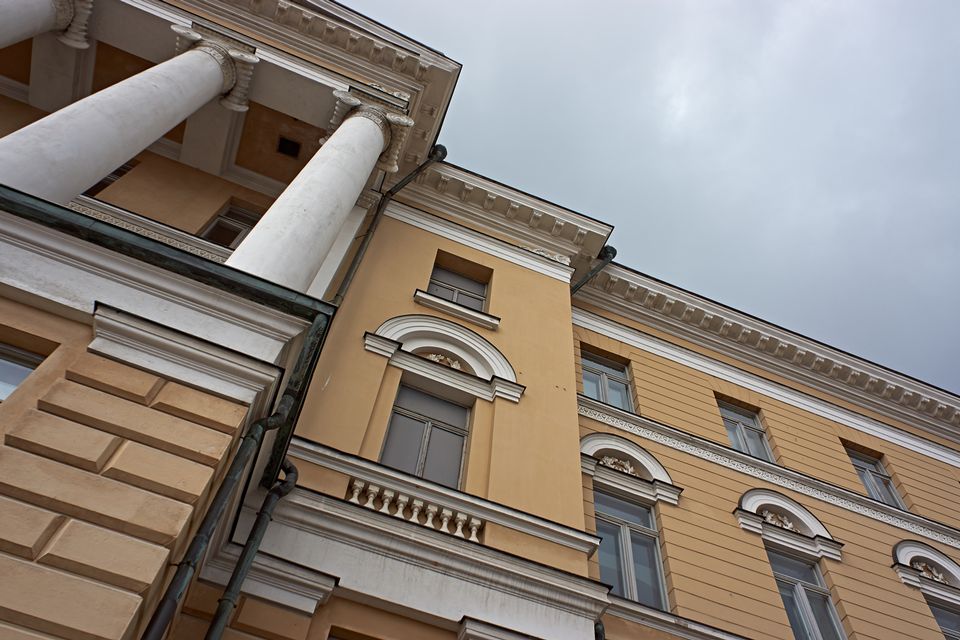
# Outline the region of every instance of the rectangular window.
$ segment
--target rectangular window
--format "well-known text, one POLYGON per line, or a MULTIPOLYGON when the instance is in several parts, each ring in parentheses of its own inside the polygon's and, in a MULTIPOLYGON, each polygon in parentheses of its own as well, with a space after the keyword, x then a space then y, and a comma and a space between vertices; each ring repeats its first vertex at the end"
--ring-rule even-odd
POLYGON ((582 351, 581 362, 583 374, 583 383, 584 395, 599 401, 618 407, 627 411, 632 411, 632 403, 630 395, 630 385, 626 366, 592 353, 582 351))
POLYGON ((721 415, 732 447, 738 451, 767 461, 775 462, 757 413, 731 404, 722 402, 718 402, 721 415))
POLYGON ((949 640, 960 640, 960 611, 938 604, 933 603, 928 600, 928 604, 936 620, 945 636, 949 640))
POLYGON ((658 533, 651 509, 596 490, 594 494, 597 532, 601 539, 598 555, 602 582, 611 585, 613 594, 662 610, 665 606, 663 581, 659 549, 658 533))
POLYGON ((844 636, 828 592, 824 586, 819 570, 814 563, 768 549, 767 553, 788 618, 796 640, 843 640, 844 636))
POLYGON ((380 461, 385 465, 452 488, 458 488, 467 429, 469 409, 407 386, 401 385, 395 403, 380 461))
POLYGON ((905 509, 904 504, 895 488, 892 478, 885 470, 879 458, 847 448, 846 450, 855 469, 869 496, 874 499, 894 507, 905 509))
POLYGON ((199 234, 202 238, 219 245, 233 249, 237 247, 244 238, 258 222, 260 215, 249 208, 237 203, 231 202, 226 209, 216 216, 199 234))
POLYGON ((487 284, 472 279, 436 265, 432 272, 427 291, 431 294, 477 311, 483 311, 487 292, 487 284))
POLYGON ((10 345, 0 343, 0 401, 4 401, 42 361, 43 356, 19 349, 10 345))

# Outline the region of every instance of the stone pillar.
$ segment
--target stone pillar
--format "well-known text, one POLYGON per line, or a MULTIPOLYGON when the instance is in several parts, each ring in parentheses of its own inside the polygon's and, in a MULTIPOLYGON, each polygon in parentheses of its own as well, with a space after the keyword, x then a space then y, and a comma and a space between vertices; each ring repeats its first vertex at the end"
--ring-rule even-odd
POLYGON ((0 139, 0 183, 61 204, 68 202, 145 148, 216 96, 227 93, 220 103, 233 110, 246 110, 245 98, 256 57, 186 28, 174 26, 179 36, 178 49, 188 48, 185 52, 60 110, 0 139))
POLYGON ((335 130, 226 261, 227 265, 301 292, 307 291, 374 169, 378 166, 388 172, 396 172, 399 149, 413 121, 406 116, 389 113, 382 107, 362 103, 353 95, 337 91, 338 103, 331 125, 335 130))
POLYGON ((1 0, 0 5, 0 48, 8 46, 46 32, 55 30, 64 32, 59 36, 61 42, 75 48, 87 48, 86 33, 87 23, 92 7, 93 0, 1 0))

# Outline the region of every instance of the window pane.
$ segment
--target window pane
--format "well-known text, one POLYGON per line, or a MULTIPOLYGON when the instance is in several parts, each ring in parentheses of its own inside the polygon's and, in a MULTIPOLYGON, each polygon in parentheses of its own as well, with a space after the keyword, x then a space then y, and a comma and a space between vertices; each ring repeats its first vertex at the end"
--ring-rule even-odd
POLYGON ((625 384, 608 379, 607 384, 607 402, 612 405, 628 411, 631 410, 631 405, 628 388, 625 384))
POLYGON ((486 291, 486 285, 456 273, 439 267, 435 267, 430 278, 448 284, 460 289, 482 296, 484 296, 486 291))
POLYGON ((424 417, 457 427, 466 428, 467 422, 468 409, 450 402, 446 401, 413 388, 401 385, 398 394, 395 405, 407 409, 424 417))
POLYGON ((744 427, 743 432, 747 444, 748 452, 752 456, 772 462, 772 458, 765 442, 763 434, 756 430, 744 427))
POLYGON ((484 298, 472 296, 463 292, 458 292, 455 301, 461 305, 482 312, 484 304, 484 298))
POLYGON ((877 490, 873 485, 869 472, 858 466, 854 466, 860 479, 863 484, 868 495, 876 499, 879 499, 877 490))
POLYGON ((757 417, 755 413, 746 409, 741 409, 735 406, 721 403, 719 406, 720 412, 723 417, 734 422, 739 422, 745 425, 758 426, 757 417))
POLYGON ((942 607, 928 602, 931 610, 941 629, 945 632, 951 632, 956 634, 960 634, 960 612, 942 607))
POLYGON ((613 516, 620 519, 647 527, 652 529, 652 515, 650 510, 646 507, 634 504, 608 494, 597 491, 594 492, 595 506, 597 512, 613 516))
POLYGON ((432 281, 428 284, 427 292, 441 298, 452 301, 454 297, 454 289, 432 281))
POLYGON ((429 439, 425 463, 422 477, 452 488, 458 488, 464 437, 439 428, 432 428, 429 439))
POLYGON ((820 581, 814 565, 802 560, 775 552, 768 549, 767 551, 770 562, 774 572, 789 577, 799 580, 808 584, 820 586, 820 581))
POLYGON ((880 495, 880 500, 885 503, 892 506, 898 507, 902 504, 899 499, 899 495, 890 479, 882 476, 874 475, 874 479, 876 482, 880 495))
POLYGON ((2 353, 0 353, 0 401, 6 399, 13 391, 32 371, 34 367, 4 358, 2 353))
POLYGON ((823 640, 842 640, 831 601, 825 594, 818 593, 807 590, 806 595, 813 613, 815 622, 823 640))
POLYGON ((813 640, 812 636, 804 620, 793 585, 778 581, 778 587, 795 640, 813 640))
POLYGON ((612 586, 612 594, 625 597, 623 574, 621 564, 622 552, 620 548, 619 535, 620 528, 597 518, 597 531, 601 539, 598 555, 598 559, 600 567, 601 582, 612 586))
POLYGON ((626 377, 626 367, 623 365, 593 354, 582 352, 582 362, 592 369, 612 375, 622 379, 626 377))
POLYGON ((415 475, 423 433, 424 424, 402 414, 394 413, 391 419, 381 461, 383 464, 415 475))
POLYGON ((596 400, 600 400, 600 375, 584 370, 583 373, 583 379, 584 395, 585 395, 596 400))
POLYGON ((226 247, 231 247, 234 242, 245 229, 231 222, 221 218, 215 221, 206 231, 202 237, 207 240, 216 244, 226 247))
POLYGON ((631 536, 631 546, 637 590, 637 600, 641 603, 651 607, 662 609, 663 605, 661 591, 660 573, 656 550, 656 542, 654 538, 633 532, 631 536))
POLYGON ((749 453, 741 439, 740 432, 742 428, 736 423, 724 419, 724 422, 728 437, 732 447, 736 450, 745 453, 749 453))

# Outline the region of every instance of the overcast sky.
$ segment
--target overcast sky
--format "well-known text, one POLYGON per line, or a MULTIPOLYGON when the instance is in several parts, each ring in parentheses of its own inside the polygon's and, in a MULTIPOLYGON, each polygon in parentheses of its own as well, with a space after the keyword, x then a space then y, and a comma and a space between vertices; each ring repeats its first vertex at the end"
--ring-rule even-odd
POLYGON ((452 57, 465 65, 440 137, 451 162, 616 225, 612 240, 620 263, 955 392, 960 391, 960 80, 960 1, 654 0, 630 2, 453 2, 345 0, 349 6, 452 57))

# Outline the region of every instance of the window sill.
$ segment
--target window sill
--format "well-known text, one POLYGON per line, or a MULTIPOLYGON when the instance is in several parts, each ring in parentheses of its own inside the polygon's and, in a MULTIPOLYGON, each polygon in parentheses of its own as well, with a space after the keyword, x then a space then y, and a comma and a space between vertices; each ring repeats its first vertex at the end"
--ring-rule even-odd
POLYGON ((500 318, 483 312, 477 311, 433 295, 417 288, 414 295, 414 301, 417 303, 488 329, 495 330, 499 327, 500 318))

